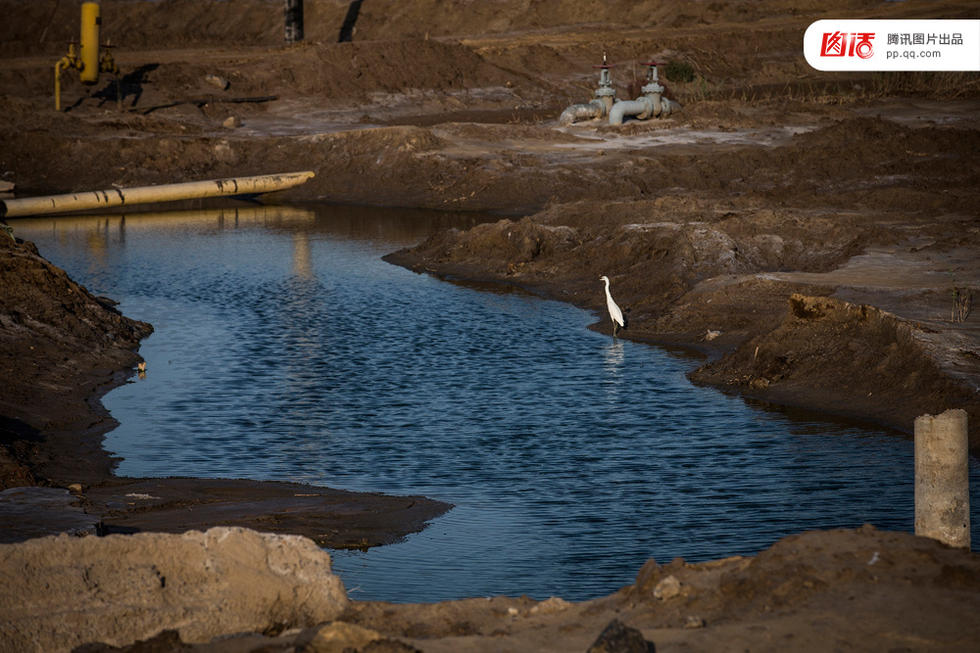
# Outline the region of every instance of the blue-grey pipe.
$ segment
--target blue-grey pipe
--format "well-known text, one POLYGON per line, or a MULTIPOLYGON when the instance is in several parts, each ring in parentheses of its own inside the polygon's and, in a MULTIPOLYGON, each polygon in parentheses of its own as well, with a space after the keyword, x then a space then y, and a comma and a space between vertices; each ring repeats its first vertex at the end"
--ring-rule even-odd
POLYGON ((603 103, 600 99, 594 99, 588 103, 571 105, 564 110, 559 118, 559 125, 568 125, 578 121, 599 118, 603 117, 606 113, 606 109, 603 103))
POLYGON ((628 100, 615 103, 609 113, 609 125, 621 125, 625 116, 634 116, 640 119, 645 119, 654 114, 654 104, 652 99, 646 95, 632 101, 628 100))
POLYGON ((662 108, 660 113, 660 117, 666 117, 678 111, 683 107, 679 103, 667 98, 661 98, 662 108))
POLYGON ((631 101, 622 101, 615 103, 609 113, 609 125, 621 125, 625 116, 633 116, 642 121, 652 117, 666 117, 681 107, 679 104, 661 96, 659 92, 645 95, 631 101))

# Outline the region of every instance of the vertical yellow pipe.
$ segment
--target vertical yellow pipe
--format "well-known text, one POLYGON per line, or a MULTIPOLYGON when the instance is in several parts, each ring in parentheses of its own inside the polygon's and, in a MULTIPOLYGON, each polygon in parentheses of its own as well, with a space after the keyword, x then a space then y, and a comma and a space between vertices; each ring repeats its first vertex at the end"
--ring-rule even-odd
POLYGON ((81 14, 80 55, 81 63, 80 80, 87 84, 93 84, 98 81, 100 65, 99 60, 99 35, 101 21, 100 10, 100 3, 92 1, 86 1, 81 4, 81 14))
POLYGON ((61 66, 61 60, 55 64, 54 75, 54 84, 55 106, 55 110, 61 112, 60 86, 61 66))

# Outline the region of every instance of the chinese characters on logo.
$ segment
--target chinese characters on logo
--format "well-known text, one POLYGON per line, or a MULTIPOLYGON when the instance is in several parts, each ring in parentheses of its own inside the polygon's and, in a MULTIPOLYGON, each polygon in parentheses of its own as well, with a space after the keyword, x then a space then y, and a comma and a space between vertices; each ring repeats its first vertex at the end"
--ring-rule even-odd
POLYGON ((851 57, 856 56, 862 59, 869 59, 873 54, 873 47, 871 41, 875 38, 876 34, 872 32, 864 32, 850 33, 835 31, 823 33, 820 56, 825 57, 851 57))
POLYGON ((951 34, 945 33, 938 34, 917 32, 919 33, 887 33, 887 45, 964 45, 962 33, 955 33, 951 34))

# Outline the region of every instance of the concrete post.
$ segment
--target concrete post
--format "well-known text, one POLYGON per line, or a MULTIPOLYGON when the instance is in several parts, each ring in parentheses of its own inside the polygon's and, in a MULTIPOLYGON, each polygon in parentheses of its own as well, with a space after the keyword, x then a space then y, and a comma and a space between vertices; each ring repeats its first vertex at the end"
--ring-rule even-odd
POLYGON ((285 18, 285 43, 294 43, 302 41, 304 37, 303 18, 303 0, 285 0, 284 14, 285 18))
POLYGON ((970 530, 967 415, 963 409, 946 410, 941 416, 924 415, 916 418, 914 426, 915 464, 915 534, 936 539, 952 547, 969 548, 971 543, 970 530))

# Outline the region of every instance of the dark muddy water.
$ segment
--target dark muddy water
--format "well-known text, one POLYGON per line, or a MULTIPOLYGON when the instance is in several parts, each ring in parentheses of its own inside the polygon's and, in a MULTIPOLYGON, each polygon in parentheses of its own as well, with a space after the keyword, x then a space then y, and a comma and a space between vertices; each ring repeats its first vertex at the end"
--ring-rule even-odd
MULTIPOLYGON (((157 330, 142 346, 148 374, 108 394, 105 404, 122 425, 106 437, 106 448, 122 457, 120 475, 231 477, 300 481, 356 490, 425 494, 457 505, 452 511, 403 543, 362 552, 335 552, 335 565, 353 598, 422 601, 501 594, 582 599, 605 595, 630 582, 647 558, 700 560, 756 552, 787 534, 815 528, 854 527, 869 522, 883 529, 913 529, 913 453, 910 441, 854 426, 763 409, 686 382, 694 361, 645 345, 609 338, 586 329, 596 316, 570 306, 522 294, 462 287, 386 264, 379 257, 438 229, 475 220, 434 213, 318 207, 208 211, 164 215, 15 221, 14 230, 95 293, 119 299, 124 314, 151 322, 157 330)), ((980 541, 980 469, 972 462, 974 542, 980 541)))

